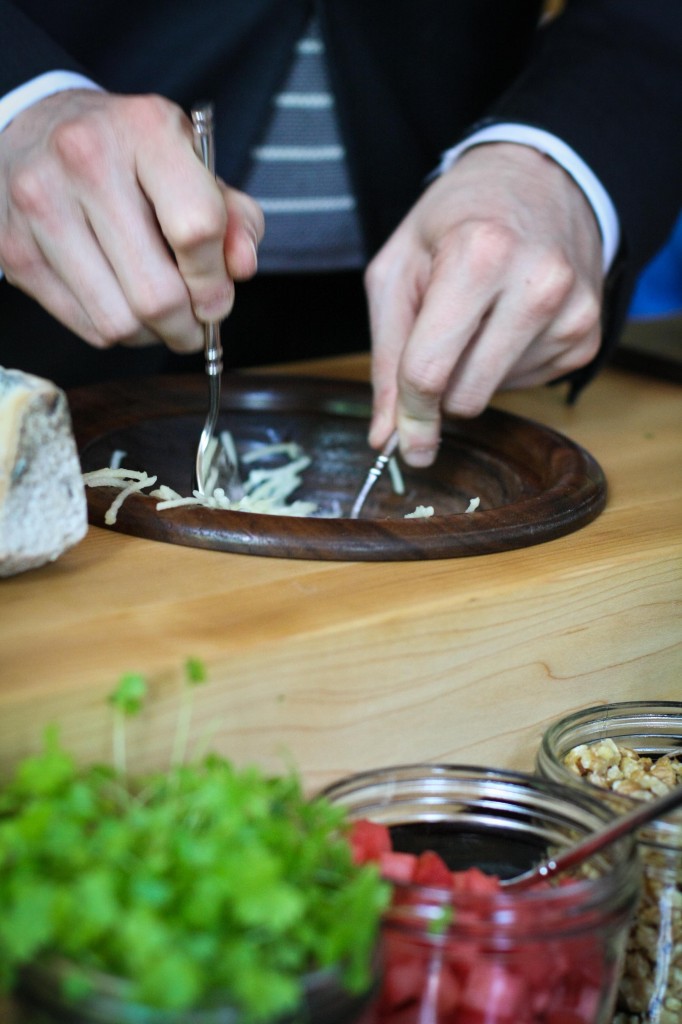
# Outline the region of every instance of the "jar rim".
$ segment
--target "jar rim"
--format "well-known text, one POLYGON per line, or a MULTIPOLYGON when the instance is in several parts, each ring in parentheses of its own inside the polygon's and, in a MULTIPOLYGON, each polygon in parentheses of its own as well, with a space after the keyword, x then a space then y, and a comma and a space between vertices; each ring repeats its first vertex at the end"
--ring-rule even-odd
MULTIPOLYGON (((414 796, 414 786, 426 783, 418 803, 421 814, 411 822, 455 821, 443 817, 444 810, 455 805, 436 799, 448 785, 460 786, 459 799, 470 789, 474 807, 479 810, 503 810, 501 794, 511 803, 517 798, 516 808, 537 815, 548 813, 547 806, 557 815, 556 828, 560 820, 583 834, 612 820, 615 812, 596 796, 532 774, 512 770, 461 764, 415 762, 371 769, 347 776, 325 787, 321 792, 324 797, 345 806, 357 818, 368 817, 378 820, 376 809, 399 811, 409 805, 400 796, 414 796), (473 800, 475 785, 486 784, 494 786, 490 799, 473 800)), ((490 907, 491 915, 518 906, 556 908, 556 918, 563 914, 567 928, 576 924, 578 909, 588 915, 608 903, 620 907, 634 900, 639 884, 639 866, 632 837, 626 837, 606 850, 608 870, 604 867, 596 878, 572 878, 563 884, 540 889, 505 890, 492 894, 455 894, 457 905, 481 908, 490 907)), ((398 882, 397 891, 406 895, 418 893, 420 898, 442 900, 445 893, 452 902, 453 891, 398 882)), ((404 823, 399 813, 396 820, 384 824, 404 823)))
MULTIPOLYGON (((651 752, 666 753, 682 758, 682 701, 624 701, 592 706, 575 711, 556 720, 544 731, 536 759, 537 768, 543 776, 597 795, 607 796, 613 807, 621 806, 621 812, 632 809, 639 802, 637 798, 625 793, 607 789, 578 776, 564 765, 563 759, 572 749, 583 744, 608 739, 630 741, 628 745, 651 752), (581 737, 580 732, 591 728, 593 734, 581 737), (637 737, 642 743, 633 743, 637 737), (556 770, 548 774, 552 767, 556 770)), ((643 827, 638 834, 639 842, 668 849, 682 849, 682 811, 678 810, 643 827)))

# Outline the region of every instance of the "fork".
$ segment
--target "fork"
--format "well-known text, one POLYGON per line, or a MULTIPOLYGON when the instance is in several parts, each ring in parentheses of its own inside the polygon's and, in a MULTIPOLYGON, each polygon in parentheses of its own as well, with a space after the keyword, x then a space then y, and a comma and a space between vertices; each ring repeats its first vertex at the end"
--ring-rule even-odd
POLYGON ((370 468, 364 481, 354 501, 350 514, 350 519, 358 519, 369 493, 394 454, 399 444, 399 434, 396 429, 390 437, 370 468))
MULTIPOLYGON (((193 476, 193 489, 205 496, 209 481, 216 481, 208 489, 211 494, 215 488, 215 483, 220 483, 230 501, 237 501, 245 494, 236 462, 231 462, 223 445, 219 442, 213 444, 220 409, 223 356, 219 322, 204 323, 205 372, 208 378, 209 394, 209 407, 198 445, 193 476)), ((196 104, 191 111, 195 145, 206 168, 215 176, 214 116, 213 103, 196 104)))

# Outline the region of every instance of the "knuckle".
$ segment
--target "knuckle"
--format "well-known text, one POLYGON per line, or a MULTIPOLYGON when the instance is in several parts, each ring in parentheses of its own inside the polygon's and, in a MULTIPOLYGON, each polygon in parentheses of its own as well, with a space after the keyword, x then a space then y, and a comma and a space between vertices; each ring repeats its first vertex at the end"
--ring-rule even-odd
POLYGON ((403 264, 399 252, 390 240, 387 244, 374 256, 365 269, 363 279, 365 289, 368 294, 382 294, 391 281, 396 272, 396 267, 399 271, 403 264))
POLYGON ((13 284, 30 281, 42 264, 42 258, 36 248, 25 245, 21 240, 9 234, 0 241, 0 264, 8 281, 13 284))
POLYGON ((141 328, 140 322, 130 310, 122 310, 115 312, 98 311, 92 317, 94 331, 92 343, 99 348, 106 349, 129 342, 136 337, 141 328))
POLYGON ((372 291, 380 286, 384 276, 382 263, 378 258, 374 258, 368 265, 365 270, 363 280, 366 291, 372 291))
POLYGON ((168 239, 174 250, 191 251, 198 249, 207 244, 221 243, 225 233, 227 220, 225 211, 221 204, 203 203, 200 208, 184 212, 182 216, 175 219, 174 223, 168 226, 168 239))
POLYGON ((87 178, 98 177, 105 165, 104 146, 99 132, 94 129, 93 122, 89 119, 71 119, 55 127, 52 138, 53 149, 62 164, 71 171, 76 172, 81 176, 87 178))
POLYGON ((464 235, 468 261, 472 274, 484 280, 497 273, 501 267, 506 266, 518 241, 513 230, 500 222, 484 220, 477 220, 466 224, 464 231, 464 235))
POLYGON ((158 281, 142 278, 135 281, 135 291, 131 298, 131 306, 137 321, 147 324, 162 323, 175 315, 188 300, 186 290, 179 278, 177 286, 167 283, 160 286, 158 281))
POLYGON ((567 333, 572 340, 579 341, 584 338, 588 338, 598 333, 601 319, 601 302, 593 293, 582 297, 572 314, 567 333))
POLYGON ((170 125, 177 126, 180 120, 180 112, 178 107, 165 97, 155 93, 147 93, 127 97, 123 100, 125 115, 140 125, 147 132, 154 132, 165 129, 170 125))
POLYGON ((556 257, 542 265, 538 275, 533 276, 529 283, 530 293, 528 298, 529 310, 537 316, 548 316, 555 312, 566 300, 574 287, 576 279, 575 270, 567 260, 556 257))
POLYGON ((446 368, 434 360, 429 362, 412 360, 405 363, 403 370, 403 375, 405 387, 418 398, 427 402, 431 402, 440 399, 448 380, 448 372, 446 368))
POLYGON ((12 174, 8 184, 8 196, 11 204, 24 215, 32 217, 40 217, 46 215, 52 206, 52 197, 41 172, 36 168, 22 167, 12 174))
POLYGON ((483 413, 487 408, 489 401, 489 394, 485 390, 473 386, 469 387, 460 387, 444 404, 444 408, 448 413, 466 418, 473 418, 483 413))
POLYGON ((597 355, 601 340, 601 333, 597 328, 590 333, 582 336, 574 342, 570 337, 566 342, 560 365, 563 372, 570 372, 587 364, 597 355))

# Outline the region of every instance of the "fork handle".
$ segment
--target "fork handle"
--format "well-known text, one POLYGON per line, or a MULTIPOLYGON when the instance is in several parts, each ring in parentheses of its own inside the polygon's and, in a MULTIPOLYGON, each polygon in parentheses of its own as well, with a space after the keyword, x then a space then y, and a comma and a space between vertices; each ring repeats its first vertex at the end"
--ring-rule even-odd
MULTIPOLYGON (((204 165, 215 178, 214 106, 213 102, 204 102, 192 106, 191 113, 195 147, 204 165)), ((205 371, 209 377, 219 377, 223 369, 223 351, 220 336, 219 326, 217 322, 204 324, 205 371)))
POLYGON ((206 168, 215 176, 215 153, 214 130, 214 105, 211 101, 193 105, 191 112, 191 118, 193 126, 195 147, 206 168))
POLYGON ((204 338, 205 372, 210 377, 219 377, 223 370, 223 351, 218 323, 212 322, 204 325, 204 338))
POLYGON ((398 447, 399 441, 399 432, 395 429, 368 471, 363 484, 357 494, 350 513, 350 519, 358 519, 362 508, 371 489, 382 474, 385 467, 393 456, 398 447))

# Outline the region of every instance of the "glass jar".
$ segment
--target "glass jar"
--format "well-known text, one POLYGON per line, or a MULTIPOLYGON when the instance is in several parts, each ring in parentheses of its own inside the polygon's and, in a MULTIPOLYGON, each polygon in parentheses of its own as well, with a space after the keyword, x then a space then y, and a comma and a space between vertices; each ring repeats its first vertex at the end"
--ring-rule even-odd
MULTIPOLYGON (((522 891, 463 891, 395 883, 393 901, 383 920, 384 977, 372 1024, 610 1024, 629 924, 639 892, 639 867, 632 840, 619 841, 591 861, 588 874, 522 891)), ((514 876, 560 849, 573 844, 614 816, 601 800, 525 774, 462 765, 401 765, 351 776, 325 789, 325 796, 344 805, 351 819, 368 819, 389 826, 395 851, 418 853, 430 849, 439 854, 453 872, 473 867, 502 878, 514 876)))
MULTIPOLYGON (((643 871, 641 899, 629 935, 614 1024, 680 1024, 682 1020, 682 812, 678 811, 641 829, 637 835, 643 871)), ((588 747, 588 756, 608 760, 610 748, 602 746, 606 740, 655 760, 666 754, 682 764, 682 702, 624 702, 588 708, 560 719, 545 732, 537 757, 537 768, 544 777, 598 796, 619 812, 633 808, 637 798, 611 788, 622 773, 620 768, 601 769, 598 761, 594 768, 605 776, 598 785, 579 776, 565 764, 567 756, 583 745, 588 747)), ((637 777, 630 775, 626 789, 634 790, 637 777)), ((629 761, 629 772, 636 762, 629 761)))

